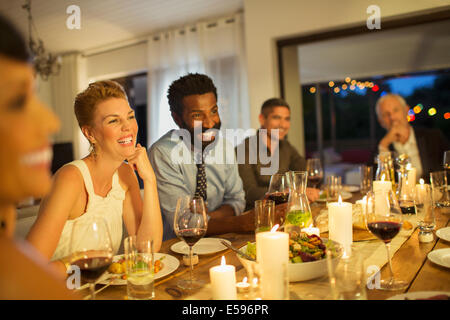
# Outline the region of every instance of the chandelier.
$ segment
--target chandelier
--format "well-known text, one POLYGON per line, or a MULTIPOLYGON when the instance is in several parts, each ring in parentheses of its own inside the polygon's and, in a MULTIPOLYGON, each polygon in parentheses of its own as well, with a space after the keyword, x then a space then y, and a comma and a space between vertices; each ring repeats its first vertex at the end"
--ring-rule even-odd
POLYGON ((25 5, 22 6, 28 13, 29 44, 30 51, 33 57, 33 65, 37 74, 41 75, 41 78, 46 81, 50 75, 58 75, 61 67, 61 57, 58 55, 54 55, 46 51, 44 47, 43 41, 37 36, 37 41, 34 40, 32 34, 32 28, 37 32, 35 25, 34 25, 31 13, 31 0, 27 0, 25 5))

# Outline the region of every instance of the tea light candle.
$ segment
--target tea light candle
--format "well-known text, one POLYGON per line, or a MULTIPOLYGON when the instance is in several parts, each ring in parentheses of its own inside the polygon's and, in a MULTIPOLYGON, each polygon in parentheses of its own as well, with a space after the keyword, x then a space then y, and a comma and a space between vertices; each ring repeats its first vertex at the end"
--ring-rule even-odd
POLYGON ((392 182, 390 181, 378 180, 380 181, 373 181, 373 190, 374 192, 381 191, 385 191, 387 192, 392 190, 392 182))
POLYGON ((270 300, 279 300, 285 298, 285 285, 283 275, 283 263, 287 264, 289 260, 289 234, 284 232, 275 232, 277 225, 269 232, 261 232, 256 234, 256 239, 257 261, 260 263, 263 276, 263 280, 260 285, 261 289, 262 298, 270 300))
POLYGON ((243 281, 236 284, 238 292, 241 293, 245 293, 249 292, 249 289, 250 285, 247 281, 247 277, 244 277, 243 281))
POLYGON ((341 244, 346 248, 350 247, 352 243, 353 236, 352 215, 352 204, 347 202, 343 202, 339 195, 339 202, 330 203, 328 207, 329 213, 329 238, 341 244))
POLYGON ((320 237, 320 232, 319 228, 313 227, 311 224, 310 226, 306 228, 302 228, 301 231, 302 232, 306 233, 308 235, 316 235, 320 237))
POLYGON ((236 288, 236 284, 235 267, 231 265, 226 265, 225 258, 226 257, 222 256, 221 265, 213 267, 209 270, 211 282, 212 291, 212 295, 214 300, 237 300, 236 288))
POLYGON ((416 168, 410 166, 410 164, 408 164, 406 168, 408 172, 408 183, 413 189, 416 184, 416 172, 417 172, 416 168))

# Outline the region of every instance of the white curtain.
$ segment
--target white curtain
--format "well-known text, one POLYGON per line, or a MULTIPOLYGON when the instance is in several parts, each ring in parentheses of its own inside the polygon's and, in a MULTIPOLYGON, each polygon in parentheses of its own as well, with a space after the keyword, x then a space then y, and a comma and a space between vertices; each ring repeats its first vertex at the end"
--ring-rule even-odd
POLYGON ((177 127, 173 121, 170 113, 167 98, 167 89, 173 81, 188 73, 203 73, 211 77, 217 88, 219 111, 222 123, 222 132, 226 129, 250 129, 250 115, 248 99, 244 46, 243 16, 239 13, 229 17, 219 19, 211 23, 203 22, 154 35, 148 38, 148 111, 148 139, 149 146, 169 130, 177 127))

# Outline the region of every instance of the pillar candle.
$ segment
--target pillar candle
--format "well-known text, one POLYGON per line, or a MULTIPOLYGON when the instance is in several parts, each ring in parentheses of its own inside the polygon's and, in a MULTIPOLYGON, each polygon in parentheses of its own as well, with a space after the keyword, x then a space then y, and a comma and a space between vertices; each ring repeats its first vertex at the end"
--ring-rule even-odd
POLYGON ((392 183, 391 181, 387 181, 377 180, 378 181, 373 181, 373 190, 374 192, 381 191, 381 190, 388 191, 392 190, 392 183))
POLYGON ((329 238, 343 245, 345 249, 350 247, 352 243, 353 236, 352 217, 352 204, 347 202, 342 202, 340 196, 338 202, 329 203, 328 207, 329 223, 329 238))
POLYGON ((287 284, 285 282, 285 275, 282 274, 288 270, 283 270, 289 262, 289 234, 284 232, 271 232, 261 232, 256 234, 256 239, 257 261, 260 265, 262 276, 260 281, 262 298, 266 300, 274 300, 285 299, 285 292, 287 284))
POLYGON ((212 295, 214 300, 237 300, 236 288, 236 284, 235 267, 231 265, 226 265, 224 255, 222 258, 221 265, 213 267, 209 269, 212 291, 212 295))
POLYGON ((428 184, 424 184, 424 180, 422 179, 420 179, 420 184, 416 184, 416 203, 420 205, 424 203, 424 201, 426 194, 427 190, 427 186, 431 186, 428 184))

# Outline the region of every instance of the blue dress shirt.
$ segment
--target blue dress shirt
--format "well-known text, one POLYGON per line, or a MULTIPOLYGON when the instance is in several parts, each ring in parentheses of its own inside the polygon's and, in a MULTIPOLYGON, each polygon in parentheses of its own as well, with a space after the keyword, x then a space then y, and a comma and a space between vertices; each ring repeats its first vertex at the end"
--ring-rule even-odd
MULTIPOLYGON (((163 240, 171 239, 176 237, 173 228, 175 211, 177 199, 183 196, 193 196, 196 188, 197 161, 202 161, 201 152, 196 152, 189 148, 190 139, 183 138, 182 130, 171 130, 163 136, 148 149, 149 158, 155 173, 157 181, 158 192, 164 228, 163 240)), ((245 194, 243 190, 243 184, 239 174, 233 146, 229 143, 219 134, 215 142, 210 144, 204 151, 206 176, 207 180, 207 207, 209 212, 214 211, 222 205, 227 204, 234 208, 235 215, 240 215, 245 209, 245 194)))

